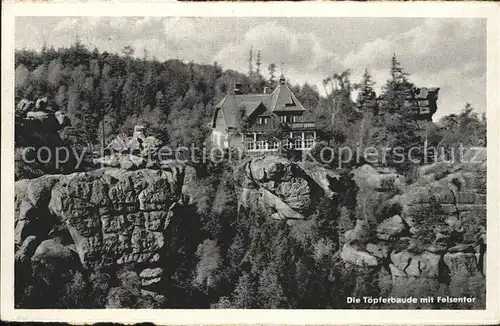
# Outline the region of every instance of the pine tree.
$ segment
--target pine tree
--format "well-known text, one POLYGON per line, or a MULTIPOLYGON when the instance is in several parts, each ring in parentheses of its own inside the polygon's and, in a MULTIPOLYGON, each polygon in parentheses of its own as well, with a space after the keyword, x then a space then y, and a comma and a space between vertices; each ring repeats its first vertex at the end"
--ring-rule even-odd
POLYGON ((256 74, 259 75, 260 75, 261 69, 260 70, 261 64, 261 53, 259 49, 257 53, 256 66, 256 74))
POLYGON ((358 94, 357 101, 359 104, 363 104, 367 101, 365 100, 371 99, 374 94, 374 88, 375 83, 372 79, 371 73, 370 73, 369 69, 366 68, 363 75, 361 83, 356 86, 360 89, 358 94))
POLYGON ((413 92, 414 86, 408 79, 409 74, 404 71, 397 59, 395 54, 393 55, 390 68, 390 77, 383 89, 382 99, 380 109, 385 114, 381 127, 389 140, 384 143, 390 143, 391 148, 401 148, 405 154, 404 159, 398 163, 394 163, 401 173, 411 173, 414 167, 414 161, 418 159, 422 153, 423 139, 423 131, 415 119, 416 104, 413 100, 413 92), (411 161, 409 155, 409 150, 413 148, 411 161), (415 152, 415 148, 420 149, 415 152))
POLYGON ((276 85, 276 79, 275 81, 276 75, 275 77, 276 69, 276 64, 272 63, 268 66, 269 76, 269 83, 270 87, 274 88, 276 85))
POLYGON ((394 52, 391 61, 391 72, 390 70, 391 77, 391 81, 396 83, 399 84, 403 84, 407 82, 408 81, 407 77, 409 76, 408 73, 404 72, 403 68, 400 66, 400 62, 397 60, 396 55, 394 52))
POLYGON ((135 51, 133 47, 129 45, 123 47, 122 52, 127 58, 132 56, 133 55, 135 51))
POLYGON ((248 75, 250 78, 253 74, 253 48, 252 45, 249 52, 248 67, 248 75))
POLYGON ((255 288, 255 282, 250 274, 244 273, 239 279, 233 294, 234 298, 234 304, 236 308, 243 308, 247 309, 256 307, 256 298, 257 292, 255 288))
POLYGON ((396 57, 395 53, 394 53, 391 60, 390 73, 390 79, 388 80, 383 88, 384 93, 383 96, 382 110, 391 114, 396 113, 405 115, 412 112, 410 107, 405 107, 405 100, 411 98, 411 93, 414 86, 408 79, 409 74, 404 71, 396 57))
POLYGON ((357 98, 357 108, 363 112, 368 112, 374 115, 378 115, 378 104, 376 98, 376 94, 374 88, 375 83, 372 79, 371 73, 370 73, 369 69, 365 69, 362 79, 360 83, 355 86, 359 91, 357 98))
POLYGON ((219 247, 214 240, 207 239, 198 246, 196 254, 199 259, 199 261, 197 265, 195 277, 193 281, 195 285, 203 289, 204 290, 208 290, 216 286, 220 279, 219 270, 221 267, 222 260, 219 247))
POLYGON ((262 307, 270 309, 283 308, 286 303, 285 301, 286 299, 283 288, 281 284, 280 279, 276 271, 273 267, 268 267, 262 271, 259 280, 259 288, 258 292, 262 302, 262 307))

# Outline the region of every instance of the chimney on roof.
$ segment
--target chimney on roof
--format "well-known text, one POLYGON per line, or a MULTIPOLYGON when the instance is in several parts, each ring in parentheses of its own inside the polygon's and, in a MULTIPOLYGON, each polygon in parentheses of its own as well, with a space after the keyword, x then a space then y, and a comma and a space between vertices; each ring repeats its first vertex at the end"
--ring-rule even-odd
POLYGON ((242 87, 243 87, 242 83, 236 82, 233 91, 234 94, 242 94, 242 87))
POLYGON ((263 94, 268 94, 269 90, 269 87, 265 86, 263 90, 263 94))

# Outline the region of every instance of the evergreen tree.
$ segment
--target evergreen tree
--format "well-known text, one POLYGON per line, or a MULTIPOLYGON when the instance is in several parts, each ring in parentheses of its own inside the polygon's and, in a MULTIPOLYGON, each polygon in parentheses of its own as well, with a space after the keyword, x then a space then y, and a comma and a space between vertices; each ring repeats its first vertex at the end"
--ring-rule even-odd
POLYGON ((248 76, 251 77, 252 77, 254 72, 253 69, 254 69, 253 64, 253 47, 251 46, 249 51, 248 66, 248 76))
POLYGON ((276 87, 276 75, 275 77, 276 69, 276 64, 272 63, 268 66, 269 76, 269 86, 272 88, 276 87))
POLYGON ((135 51, 133 47, 129 45, 123 47, 122 52, 126 58, 130 58, 132 55, 133 57, 133 55, 135 51))
POLYGON ((392 114, 396 113, 402 115, 409 115, 413 113, 414 107, 409 107, 408 103, 412 104, 412 92, 414 85, 408 80, 409 74, 404 71, 394 53, 391 60, 390 73, 390 78, 383 87, 383 99, 381 107, 381 111, 392 114), (410 99, 410 102, 406 101, 410 99))
POLYGON ((259 75, 260 75, 261 69, 260 70, 261 64, 261 53, 259 49, 257 53, 256 64, 256 74, 259 75))
POLYGON ((319 134, 321 138, 339 144, 344 143, 349 134, 353 132, 351 124, 358 120, 361 116, 355 111, 351 97, 351 93, 353 89, 350 79, 350 69, 339 74, 335 73, 323 80, 323 85, 326 96, 322 103, 322 108, 318 123, 319 134))
POLYGON ((252 308, 257 308, 257 293, 254 278, 249 274, 244 272, 238 280, 237 284, 234 291, 233 304, 235 308, 241 308, 245 309, 252 308))
POLYGON ((369 103, 376 99, 374 88, 375 83, 372 78, 370 71, 366 68, 363 75, 362 80, 356 87, 359 91, 357 98, 357 103, 362 109, 366 109, 372 103, 369 103))
POLYGON ((220 250, 216 242, 213 240, 205 239, 198 247, 196 254, 199 260, 196 270, 196 275, 193 281, 195 285, 200 287, 204 290, 208 291, 208 290, 217 286, 220 278, 219 270, 221 266, 222 261, 221 260, 220 250))
POLYGON ((382 144, 376 144, 379 146, 389 146, 393 148, 390 158, 390 165, 395 164, 399 171, 404 174, 411 173, 415 167, 415 162, 422 158, 423 152, 423 131, 416 118, 416 111, 418 107, 414 100, 413 93, 414 85, 408 80, 409 74, 405 72, 393 53, 390 69, 390 78, 383 87, 382 100, 380 106, 381 113, 387 113, 382 120, 377 123, 377 127, 387 136, 382 144), (395 156, 395 148, 399 148, 404 156, 397 160, 395 156), (411 154, 410 158, 410 149, 413 149, 411 154))

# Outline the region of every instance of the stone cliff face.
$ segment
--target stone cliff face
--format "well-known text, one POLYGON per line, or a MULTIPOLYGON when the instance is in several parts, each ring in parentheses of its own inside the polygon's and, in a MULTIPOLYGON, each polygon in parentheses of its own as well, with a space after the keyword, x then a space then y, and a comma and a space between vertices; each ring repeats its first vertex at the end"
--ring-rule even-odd
MULTIPOLYGON (((350 213, 354 220, 339 220, 340 258, 349 266, 362 271, 368 268, 376 271, 386 295, 424 297, 430 295, 470 296, 477 298, 471 307, 484 307, 485 288, 486 214, 486 149, 473 149, 466 156, 476 155, 476 163, 451 164, 439 163, 421 167, 417 181, 408 185, 403 176, 391 171, 378 170, 368 165, 355 169, 353 178, 358 188, 355 210, 350 213)), ((307 218, 315 202, 322 196, 337 197, 339 175, 334 172, 317 167, 308 170, 304 165, 273 157, 255 159, 243 165, 235 178, 241 187, 240 204, 244 207, 257 207, 266 209, 272 218, 285 219, 290 223, 299 223, 307 218)), ((431 303, 419 305, 419 307, 433 307, 431 303)))
MULTIPOLYGON (((469 307, 484 308, 485 289, 486 217, 486 159, 484 150, 480 155, 480 163, 448 164, 441 163, 421 167, 416 181, 410 184, 397 173, 365 165, 352 171, 352 180, 357 190, 354 207, 339 207, 333 219, 337 220, 339 269, 349 270, 355 280, 363 279, 369 273, 376 276, 380 295, 407 296, 447 295, 476 297, 476 301, 469 307)), ((168 265, 168 245, 174 223, 185 218, 178 210, 189 203, 189 194, 197 191, 190 172, 185 173, 185 167, 173 163, 158 169, 142 169, 133 171, 111 168, 67 175, 48 175, 36 179, 16 181, 15 200, 15 221, 16 267, 25 264, 35 264, 48 273, 64 273, 68 270, 114 271, 114 277, 120 280, 132 276, 118 272, 122 266, 128 266, 140 280, 140 293, 161 299, 164 294, 162 287, 169 280, 164 269, 168 265), (57 268, 53 266, 55 261, 61 262, 57 268)), ((320 200, 334 200, 348 190, 342 182, 340 171, 332 171, 310 163, 294 163, 284 158, 270 157, 254 158, 236 168, 234 174, 240 217, 243 211, 258 210, 273 219, 286 220, 289 225, 299 225, 314 216, 320 200)), ((433 308, 433 304, 421 304, 421 308, 433 308)))
POLYGON ((42 252, 44 256, 50 255, 73 260, 77 258, 84 269, 93 270, 108 268, 116 269, 120 266, 131 265, 140 276, 144 290, 153 289, 161 281, 162 273, 163 255, 165 251, 165 236, 173 219, 178 218, 175 212, 181 196, 184 168, 180 166, 172 166, 165 170, 147 170, 129 171, 118 169, 103 169, 85 173, 46 176, 32 180, 23 180, 16 183, 16 218, 15 239, 17 248, 16 259, 20 262, 28 257, 36 261, 42 252))
POLYGON ((37 159, 36 151, 43 147, 47 147, 51 149, 51 153, 54 153, 56 148, 60 147, 65 145, 64 137, 61 137, 66 127, 71 125, 71 122, 63 111, 53 111, 47 102, 47 98, 41 98, 35 102, 24 99, 18 103, 15 113, 15 154, 14 152, 16 166, 15 173, 15 179, 30 178, 41 176, 45 174, 60 173, 68 170, 70 166, 74 166, 73 157, 71 156, 62 164, 57 165, 53 158, 43 156, 43 159, 37 159), (32 163, 27 164, 23 158, 24 156, 32 163))
MULTIPOLYGON (((367 266, 384 270, 390 274, 392 279, 392 289, 390 293, 396 296, 412 294, 416 296, 437 295, 466 296, 477 298, 472 307, 484 307, 485 285, 486 215, 486 156, 478 163, 452 165, 443 163, 421 167, 416 182, 406 185, 400 176, 390 173, 386 174, 380 173, 368 166, 361 167, 355 171, 355 179, 360 189, 358 193, 356 213, 356 227, 344 234, 344 243, 341 255, 346 262, 359 266, 367 266)), ((420 307, 432 307, 432 304, 424 304, 420 307)))
POLYGON ((240 166, 235 173, 235 179, 240 188, 240 197, 239 204, 243 207, 252 209, 258 206, 268 212, 272 218, 291 222, 295 220, 305 220, 312 211, 319 199, 325 196, 331 198, 334 194, 332 188, 339 177, 336 173, 318 166, 312 168, 302 164, 298 164, 282 158, 271 156, 261 158, 256 158, 240 166))

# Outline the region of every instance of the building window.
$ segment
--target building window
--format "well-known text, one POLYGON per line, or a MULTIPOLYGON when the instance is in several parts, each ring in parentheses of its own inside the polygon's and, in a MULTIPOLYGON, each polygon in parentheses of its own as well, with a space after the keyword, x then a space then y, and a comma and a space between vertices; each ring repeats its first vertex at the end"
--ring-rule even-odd
POLYGON ((312 148, 314 144, 314 137, 312 136, 308 136, 305 138, 304 145, 306 149, 308 149, 312 148))
POLYGON ((267 144, 267 143, 268 142, 260 140, 262 141, 257 141, 256 145, 256 149, 259 150, 266 150, 267 144))
POLYGON ((430 108, 428 107, 420 107, 420 114, 429 114, 430 112, 430 108))
POLYGON ((271 150, 278 150, 279 148, 279 142, 270 142, 268 145, 268 149, 271 150))
POLYGON ((299 138, 295 138, 293 144, 293 148, 297 149, 301 149, 302 147, 302 140, 299 136, 299 138))
POLYGON ((246 144, 246 149, 250 151, 255 150, 255 142, 253 141, 248 141, 246 144))
POLYGON ((257 120, 257 124, 262 125, 267 125, 268 123, 268 119, 270 118, 266 117, 258 117, 257 120))
POLYGON ((297 116, 293 115, 283 115, 285 116, 281 116, 281 122, 288 123, 294 123, 298 121, 297 116))

